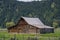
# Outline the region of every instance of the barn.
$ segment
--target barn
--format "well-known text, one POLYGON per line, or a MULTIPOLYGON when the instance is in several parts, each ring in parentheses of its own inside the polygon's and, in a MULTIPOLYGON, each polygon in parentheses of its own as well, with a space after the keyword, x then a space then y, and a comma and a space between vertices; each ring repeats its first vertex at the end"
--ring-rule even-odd
POLYGON ((38 18, 33 18, 25 17, 21 17, 21 18, 15 26, 12 26, 7 28, 8 30, 8 32, 13 33, 40 33, 38 34, 42 33, 40 34, 49 33, 54 33, 54 28, 49 26, 44 25, 42 21, 38 18))

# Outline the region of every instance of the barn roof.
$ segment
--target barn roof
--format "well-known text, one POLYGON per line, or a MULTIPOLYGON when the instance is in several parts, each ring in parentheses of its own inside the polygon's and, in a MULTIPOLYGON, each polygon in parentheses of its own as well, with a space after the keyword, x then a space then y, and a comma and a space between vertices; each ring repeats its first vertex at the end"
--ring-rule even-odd
POLYGON ((35 26, 39 28, 54 28, 49 26, 44 25, 42 21, 38 18, 34 18, 24 17, 20 17, 22 18, 30 25, 35 26))
MULTIPOLYGON (((42 21, 38 18, 34 18, 24 17, 20 17, 23 19, 30 25, 34 26, 38 28, 54 28, 49 26, 44 25, 42 21)), ((10 27, 7 28, 9 29, 13 27, 16 27, 19 23, 21 21, 19 20, 19 22, 17 23, 18 24, 10 27)))
POLYGON ((43 25, 44 26, 37 25, 32 25, 39 28, 54 28, 49 26, 43 25))
POLYGON ((28 24, 33 25, 42 25, 40 26, 44 25, 41 20, 38 19, 40 18, 34 18, 22 17, 28 24))

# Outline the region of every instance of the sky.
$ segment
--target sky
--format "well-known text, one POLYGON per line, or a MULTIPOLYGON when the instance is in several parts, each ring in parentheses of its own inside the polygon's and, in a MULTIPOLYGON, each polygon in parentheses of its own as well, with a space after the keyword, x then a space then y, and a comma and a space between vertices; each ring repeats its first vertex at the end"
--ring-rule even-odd
MULTIPOLYGON (((21 1, 28 2, 35 1, 33 0, 18 0, 16 1, 21 1)), ((39 0, 40 1, 42 0, 39 0)), ((37 0, 36 0, 36 1, 37 1, 37 0)))

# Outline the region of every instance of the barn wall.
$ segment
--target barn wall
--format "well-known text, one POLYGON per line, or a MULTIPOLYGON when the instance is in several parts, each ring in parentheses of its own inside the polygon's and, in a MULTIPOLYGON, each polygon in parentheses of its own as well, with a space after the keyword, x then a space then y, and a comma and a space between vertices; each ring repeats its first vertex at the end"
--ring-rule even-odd
POLYGON ((22 33, 39 33, 39 30, 35 27, 28 25, 20 25, 22 26, 18 27, 19 28, 19 32, 22 33))
POLYGON ((18 30, 13 28, 8 31, 12 33, 18 32, 18 30))
POLYGON ((8 31, 12 32, 23 33, 41 33, 39 32, 40 30, 35 27, 30 25, 25 22, 25 20, 21 19, 17 26, 13 28, 12 28, 8 31))
POLYGON ((29 25, 28 33, 40 33, 38 28, 37 28, 34 26, 29 25))
POLYGON ((22 33, 36 33, 36 27, 29 25, 24 21, 26 20, 21 19, 19 25, 18 24, 19 32, 22 33))
POLYGON ((36 28, 32 26, 29 26, 29 33, 36 33, 36 28))
POLYGON ((35 27, 29 25, 25 25, 17 28, 13 28, 9 31, 12 33, 16 32, 19 33, 41 33, 38 31, 40 30, 35 27))
POLYGON ((42 34, 49 33, 54 33, 54 28, 43 28, 41 29, 40 30, 41 35, 42 34))

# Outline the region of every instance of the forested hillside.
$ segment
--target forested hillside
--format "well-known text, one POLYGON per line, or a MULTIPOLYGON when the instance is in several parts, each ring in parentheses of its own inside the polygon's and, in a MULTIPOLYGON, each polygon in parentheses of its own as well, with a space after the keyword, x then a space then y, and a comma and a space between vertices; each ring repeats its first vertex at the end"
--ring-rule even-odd
POLYGON ((8 24, 17 24, 17 23, 21 16, 30 17, 36 17, 40 18, 40 21, 41 19, 43 23, 50 26, 59 27, 60 25, 60 0, 54 0, 44 1, 40 1, 26 2, 21 2, 14 0, 0 0, 0 27, 3 28, 4 28, 11 25, 8 24))

